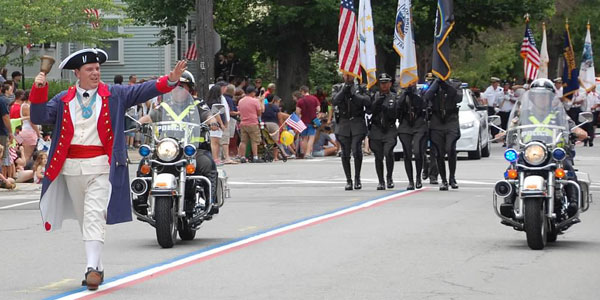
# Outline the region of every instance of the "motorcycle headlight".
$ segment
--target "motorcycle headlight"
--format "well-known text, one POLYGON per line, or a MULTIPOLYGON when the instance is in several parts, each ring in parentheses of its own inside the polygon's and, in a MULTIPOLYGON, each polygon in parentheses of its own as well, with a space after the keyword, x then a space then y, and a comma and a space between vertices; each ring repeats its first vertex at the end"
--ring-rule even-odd
POLYGON ((469 122, 468 122, 460 124, 460 128, 462 129, 466 129, 471 128, 475 125, 475 122, 473 121, 469 122))
POLYGON ((166 138, 166 139, 161 140, 158 144, 156 148, 156 153, 159 159, 164 160, 162 161, 168 162, 172 161, 178 156, 179 152, 179 147, 176 141, 170 138, 166 138))
POLYGON ((546 160, 547 156, 547 152, 546 148, 543 144, 537 143, 530 143, 530 144, 526 146, 524 152, 524 156, 523 156, 525 161, 530 164, 536 166, 542 163, 546 160))

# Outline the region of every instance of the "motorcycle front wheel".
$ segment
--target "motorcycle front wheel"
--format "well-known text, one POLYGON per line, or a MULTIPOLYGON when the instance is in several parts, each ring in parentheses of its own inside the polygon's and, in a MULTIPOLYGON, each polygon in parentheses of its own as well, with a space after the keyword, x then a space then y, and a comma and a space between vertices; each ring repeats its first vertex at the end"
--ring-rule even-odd
POLYGON ((177 230, 175 214, 175 207, 173 204, 174 200, 170 197, 156 197, 155 202, 155 209, 154 216, 156 221, 155 225, 157 241, 162 248, 172 248, 175 243, 177 235, 177 230))
POLYGON ((547 221, 543 208, 544 199, 529 198, 524 201, 525 208, 524 215, 524 227, 526 234, 528 246, 534 250, 542 250, 545 246, 547 239, 548 219, 547 221))

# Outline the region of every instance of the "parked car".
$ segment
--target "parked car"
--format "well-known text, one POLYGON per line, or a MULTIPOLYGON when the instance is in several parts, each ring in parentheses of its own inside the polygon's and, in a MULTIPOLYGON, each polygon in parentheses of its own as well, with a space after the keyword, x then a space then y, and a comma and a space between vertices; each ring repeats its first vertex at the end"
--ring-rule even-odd
MULTIPOLYGON (((461 136, 457 142, 456 148, 458 152, 468 152, 468 159, 479 159, 482 157, 489 157, 490 151, 489 127, 488 122, 487 107, 478 103, 475 98, 471 90, 466 88, 462 88, 463 98, 459 110, 459 119, 461 136)), ((396 160, 400 160, 403 156, 403 151, 401 143, 398 138, 398 142, 394 149, 394 156, 396 160)))

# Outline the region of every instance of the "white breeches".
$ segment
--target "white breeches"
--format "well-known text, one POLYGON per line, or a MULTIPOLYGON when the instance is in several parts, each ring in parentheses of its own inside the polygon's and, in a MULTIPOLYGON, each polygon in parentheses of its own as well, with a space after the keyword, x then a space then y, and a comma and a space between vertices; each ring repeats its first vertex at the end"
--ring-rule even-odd
POLYGON ((73 202, 73 207, 81 228, 84 242, 93 240, 104 242, 107 210, 110 193, 110 189, 109 174, 80 175, 72 176, 63 174, 66 181, 67 188, 70 196, 73 202))

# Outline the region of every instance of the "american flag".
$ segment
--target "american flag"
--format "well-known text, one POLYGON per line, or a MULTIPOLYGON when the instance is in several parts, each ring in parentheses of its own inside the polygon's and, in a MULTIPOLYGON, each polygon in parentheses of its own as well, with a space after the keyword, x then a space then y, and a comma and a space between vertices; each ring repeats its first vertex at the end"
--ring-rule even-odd
POLYGON ((536 47, 533 35, 528 23, 526 23, 526 27, 525 34, 521 48, 520 54, 524 61, 524 72, 526 80, 535 80, 537 77, 540 65, 540 55, 536 47))
POLYGON ((285 124, 289 126, 298 132, 303 132, 307 127, 295 113, 292 113, 289 118, 285 121, 285 124))
POLYGON ((197 59, 197 54, 196 47, 195 43, 192 43, 188 48, 185 54, 185 57, 187 60, 194 61, 197 59))
POLYGON ((91 21, 92 28, 96 29, 99 28, 99 22, 98 24, 99 16, 99 10, 97 9, 84 9, 84 11, 88 16, 88 18, 93 19, 91 18, 95 19, 91 21))
POLYGON ((357 27, 355 10, 353 4, 353 0, 341 0, 338 37, 338 47, 339 67, 342 72, 350 74, 356 77, 360 77, 360 72, 359 45, 357 33, 357 27))

